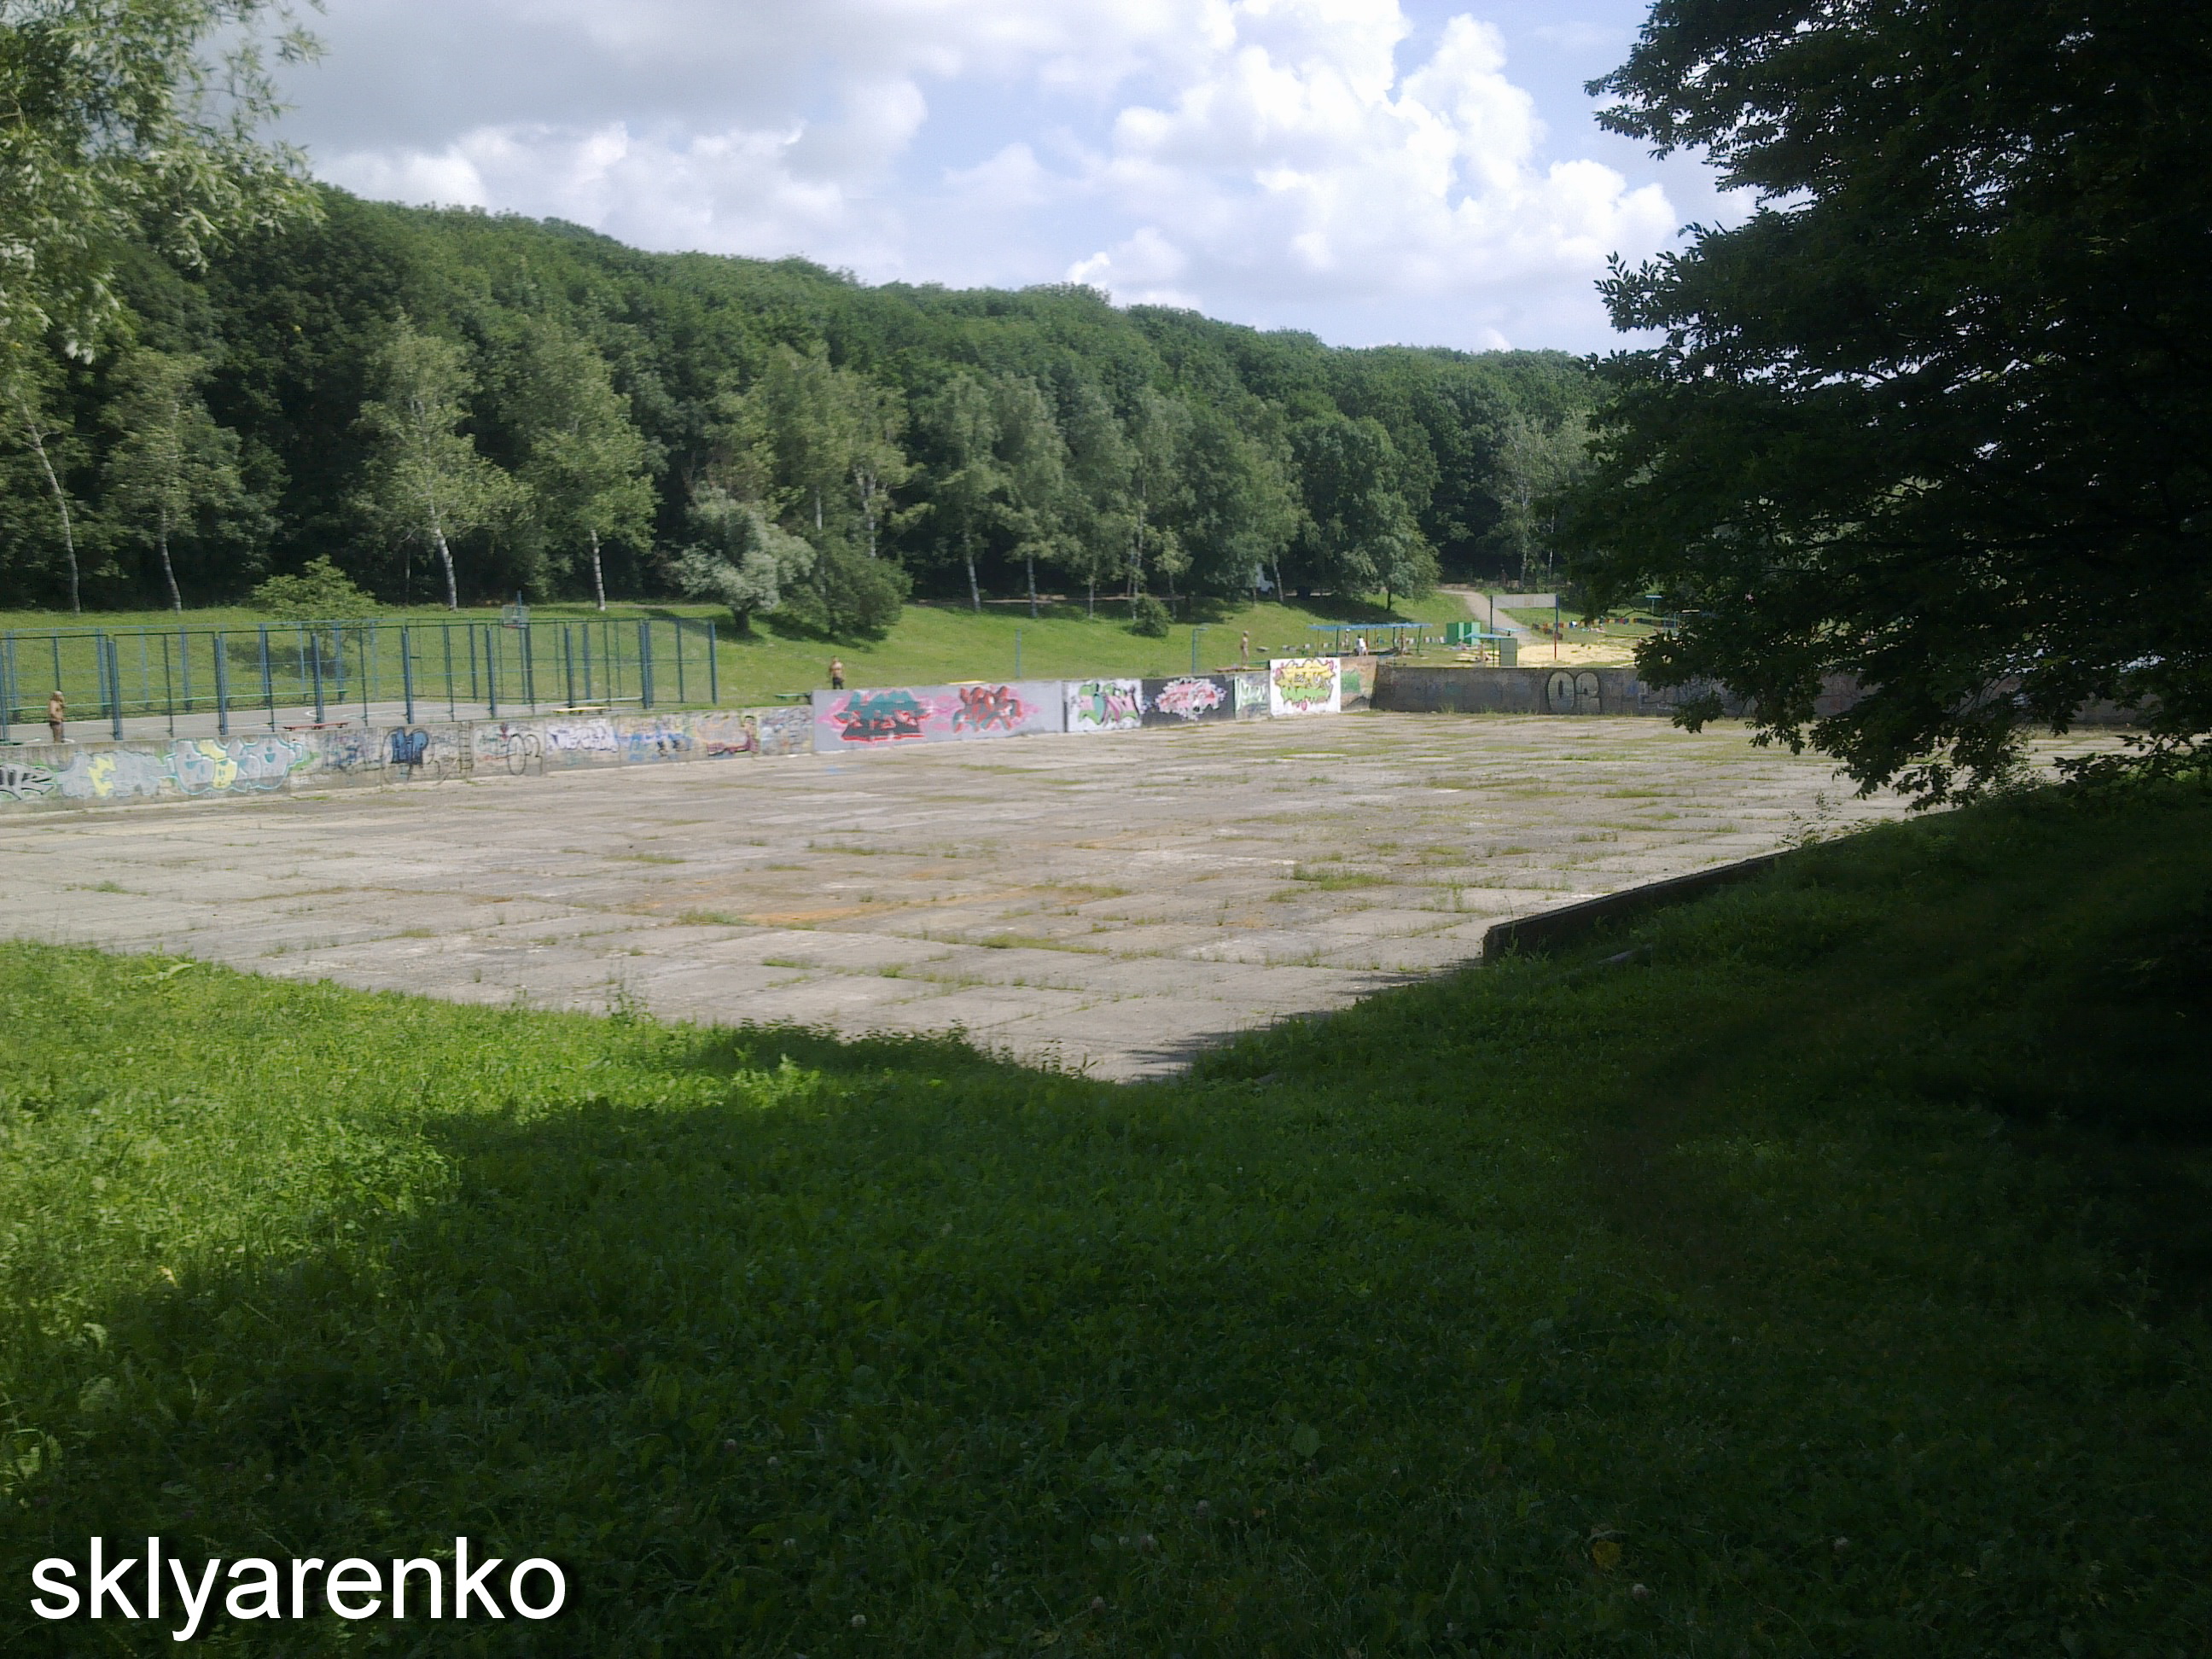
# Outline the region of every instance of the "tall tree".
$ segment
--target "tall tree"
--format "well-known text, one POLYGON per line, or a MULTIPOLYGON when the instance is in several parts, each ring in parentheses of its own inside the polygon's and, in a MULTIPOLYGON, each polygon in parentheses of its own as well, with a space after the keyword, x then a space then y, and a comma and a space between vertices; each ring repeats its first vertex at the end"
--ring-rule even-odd
POLYGON ((706 477, 738 500, 753 504, 781 530, 805 538, 816 551, 798 612, 836 635, 879 635, 895 622, 910 586, 903 569, 880 556, 882 536, 894 510, 892 491, 905 483, 913 471, 902 447, 904 405, 894 392, 862 374, 833 366, 823 352, 801 353, 782 346, 773 352, 743 395, 725 394, 718 402, 718 452, 706 477))
POLYGON ((173 556, 173 542, 193 532, 203 516, 237 511, 246 504, 246 491, 238 470, 239 439, 214 422, 199 392, 210 368, 204 359, 137 348, 122 356, 112 374, 116 392, 106 413, 120 434, 106 459, 104 492, 108 514, 117 526, 150 538, 172 610, 182 611, 182 601, 173 556))
POLYGON ((1036 566, 1040 556, 1056 561, 1064 543, 1062 513, 1066 478, 1067 450, 1051 408, 1036 382, 1025 377, 1000 377, 994 382, 994 448, 1000 474, 999 524, 1024 566, 1030 615, 1040 612, 1036 566))
POLYGON ((1128 596, 1133 618, 1138 614, 1137 599, 1144 592, 1146 569, 1155 570, 1170 584, 1188 562, 1175 529, 1185 501, 1187 483, 1182 459, 1191 422, 1190 409, 1182 401, 1147 388, 1139 392, 1127 423, 1131 463, 1129 492, 1131 520, 1128 563, 1128 596))
POLYGON ((1352 419, 1331 410, 1298 422, 1291 433, 1307 516, 1300 532, 1297 560, 1304 578, 1350 597, 1383 589, 1387 603, 1399 592, 1418 592, 1434 584, 1436 557, 1396 488, 1396 456, 1387 431, 1373 418, 1352 419))
POLYGON ((362 511, 389 534, 436 551, 443 570, 447 609, 458 609, 458 586, 451 541, 489 525, 522 504, 525 494, 511 476, 479 454, 473 440, 461 429, 468 416, 467 400, 475 386, 462 346, 418 329, 403 314, 376 356, 372 369, 373 393, 363 405, 359 421, 373 446, 368 486, 358 500, 362 511))
POLYGON ((1094 614, 1098 586, 1122 568, 1135 524, 1131 493, 1133 459, 1125 432, 1102 390, 1094 381, 1078 376, 1062 389, 1060 422, 1066 451, 1060 559, 1066 569, 1086 585, 1086 614, 1094 614))
POLYGON ((52 413, 53 374, 49 371, 50 357, 17 350, 9 356, 27 361, 10 365, 0 386, 0 415, 5 415, 7 436, 30 455, 55 512, 64 549, 70 611, 75 615, 82 611, 76 504, 64 478, 79 448, 73 428, 52 413))
POLYGON ((1189 579, 1194 588, 1224 594, 1255 588, 1261 572, 1279 559, 1298 524, 1297 499, 1287 475, 1286 458, 1277 454, 1266 433, 1248 434, 1229 412, 1208 405, 1195 409, 1184 460, 1188 485, 1176 538, 1189 559, 1189 579))
POLYGON ((991 389, 972 374, 959 371, 950 376, 927 405, 927 434, 938 462, 930 481, 929 514, 939 544, 957 556, 963 567, 973 609, 980 612, 981 600, 976 562, 997 522, 999 501, 1005 483, 997 453, 996 411, 991 389))
POLYGON ((297 153, 262 141, 259 131, 280 110, 263 24, 276 20, 275 56, 293 62, 314 54, 313 38, 284 26, 285 9, 261 0, 42 0, 0 10, 0 342, 32 349, 57 337, 73 355, 88 356, 119 315, 114 269, 124 250, 149 240, 179 264, 196 267, 234 234, 313 211, 297 153))
POLYGON ((1626 65, 1592 88, 1613 100, 1601 119, 1661 152, 1701 148, 1757 208, 1735 228, 1700 230, 1685 250, 1615 276, 1604 290, 1615 322, 1657 342, 1611 358, 1595 471, 1573 496, 1571 529, 1595 603, 1652 586, 1671 589, 1689 614, 1680 634, 1643 647, 1638 661, 1655 684, 1715 681, 1753 700, 1765 735, 1828 750, 1865 787, 1898 779, 1932 799, 2004 774, 2031 730, 2063 730, 2085 702, 2108 697, 2141 710, 2158 759, 2201 756, 2212 708, 2212 362, 2204 328, 2212 270, 2212 12, 2129 0, 1659 0, 1626 65), (1814 702, 1828 673, 1855 676, 1865 694, 1844 713, 1818 714, 1814 702))
POLYGON ((614 388, 607 364, 591 343, 555 322, 539 321, 526 343, 517 402, 523 453, 520 477, 545 529, 574 556, 586 555, 597 608, 606 610, 603 544, 610 540, 640 550, 651 544, 654 499, 650 474, 651 448, 632 422, 626 400, 614 388))
POLYGON ((1565 493, 1586 471, 1590 438, 1588 416, 1577 410, 1549 424, 1517 411, 1505 419, 1493 455, 1492 491, 1501 509, 1496 535, 1508 557, 1516 562, 1524 584, 1540 555, 1547 580, 1552 579, 1559 544, 1559 515, 1565 493))

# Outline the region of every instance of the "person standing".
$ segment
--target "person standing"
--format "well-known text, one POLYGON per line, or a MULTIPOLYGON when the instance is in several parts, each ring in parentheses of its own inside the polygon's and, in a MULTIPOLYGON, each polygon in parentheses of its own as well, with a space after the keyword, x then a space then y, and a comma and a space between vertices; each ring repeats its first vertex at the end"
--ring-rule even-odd
POLYGON ((1240 633, 1239 654, 1241 662, 1249 662, 1251 642, 1249 629, 1240 633))
POLYGON ((829 674, 831 690, 842 690, 844 687, 844 665, 840 658, 833 656, 829 665, 829 674))
POLYGON ((50 729, 52 742, 58 744, 65 741, 66 704, 62 693, 58 690, 51 693, 46 704, 46 720, 50 729))

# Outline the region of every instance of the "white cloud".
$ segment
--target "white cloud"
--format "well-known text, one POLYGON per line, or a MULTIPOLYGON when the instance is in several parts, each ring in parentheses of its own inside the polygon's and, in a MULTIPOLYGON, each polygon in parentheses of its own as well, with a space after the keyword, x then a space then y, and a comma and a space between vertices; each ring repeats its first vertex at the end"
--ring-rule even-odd
POLYGON ((1076 276, 1129 299, 1188 305, 1246 320, 1316 327, 1332 338, 1589 343, 1602 330, 1589 284, 1609 252, 1650 252, 1678 223, 1664 193, 1587 157, 1548 158, 1534 99, 1509 76, 1499 32, 1468 15, 1449 17, 1422 48, 1395 0, 331 0, 327 65, 295 82, 295 134, 309 143, 324 175, 368 195, 471 204, 574 219, 645 246, 813 257, 869 277, 1019 283, 1076 276))
POLYGON ((1552 284, 1583 298, 1608 252, 1656 249, 1676 226, 1672 209, 1656 185, 1632 190, 1617 172, 1592 161, 1538 164, 1542 131, 1529 95, 1506 79, 1504 46, 1496 29, 1463 15, 1450 19, 1431 54, 1408 73, 1397 73, 1394 52, 1406 31, 1395 6, 1341 0, 1249 0, 1236 40, 1166 107, 1139 106, 1121 112, 1099 176, 1115 200, 1146 221, 1142 234, 1077 263, 1073 270, 1129 298, 1151 298, 1163 271, 1180 291, 1234 291, 1279 306, 1328 301, 1457 301, 1493 329, 1532 284, 1552 284))

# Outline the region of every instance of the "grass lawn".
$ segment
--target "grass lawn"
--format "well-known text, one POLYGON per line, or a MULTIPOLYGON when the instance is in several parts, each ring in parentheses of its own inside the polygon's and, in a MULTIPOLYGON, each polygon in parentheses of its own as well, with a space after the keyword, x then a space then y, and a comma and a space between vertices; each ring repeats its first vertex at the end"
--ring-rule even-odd
POLYGON ((949 1042, 862 1042, 435 1004, 29 944, 0 945, 0 1651, 171 1651, 154 1625, 41 1626, 27 1613, 30 1562, 155 1533, 185 1557, 431 1554, 464 1532, 480 1553, 561 1559, 570 1606, 546 1625, 214 1621, 211 1652, 1309 1656, 1409 1654, 2197 1656, 2212 1648, 2212 1361, 2205 1018, 2212 982, 2212 799, 2179 794, 1995 804, 1803 850, 1768 877, 1550 959, 1504 963, 1243 1040, 1174 1083, 1119 1087, 992 1062, 949 1042), (1604 965, 1627 942, 1651 945, 1650 965, 1604 965))
MULTIPOLYGON (((1054 605, 1033 621, 1024 606, 994 603, 979 614, 951 604, 914 605, 882 641, 831 640, 787 625, 775 617, 759 617, 750 635, 732 638, 726 610, 702 605, 617 605, 612 614, 631 617, 680 616, 719 623, 719 702, 727 707, 774 702, 779 696, 827 686, 827 665, 833 654, 844 659, 848 684, 884 686, 1016 677, 1018 635, 1019 678, 1161 677, 1190 672, 1194 659, 1203 671, 1236 665, 1241 633, 1250 633, 1254 660, 1324 648, 1327 640, 1311 626, 1322 622, 1465 621, 1468 613, 1456 595, 1441 592, 1385 611, 1378 605, 1322 598, 1306 602, 1212 605, 1158 640, 1132 634, 1123 606, 1102 602, 1094 618, 1079 604, 1054 605)), ((379 611, 376 619, 393 624, 380 639, 385 697, 398 696, 398 623, 496 622, 497 607, 477 607, 458 613, 417 606, 379 611)), ((172 612, 91 613, 76 621, 48 613, 0 612, 0 629, 43 633, 59 628, 165 629, 179 625, 172 612)), ((17 641, 19 696, 26 711, 42 702, 52 675, 43 642, 17 641)), ((64 690, 80 710, 97 708, 100 697, 90 644, 64 653, 64 690)), ((211 608, 185 612, 181 625, 192 629, 227 629, 249 635, 272 618, 240 608, 211 608)), ((587 604, 532 605, 532 623, 580 622, 599 616, 587 604)), ((213 674, 204 664, 197 681, 201 706, 211 708, 213 674)), ((249 702, 255 694, 250 673, 234 668, 234 695, 249 702)), ((434 639, 417 645, 426 665, 433 663, 438 648, 434 639)), ((694 674, 694 702, 704 702, 705 675, 694 674)), ((672 702, 672 678, 664 672, 661 696, 672 702)), ((212 648, 203 641, 191 647, 203 658, 212 648)), ((543 645, 558 662, 558 641, 543 645)))

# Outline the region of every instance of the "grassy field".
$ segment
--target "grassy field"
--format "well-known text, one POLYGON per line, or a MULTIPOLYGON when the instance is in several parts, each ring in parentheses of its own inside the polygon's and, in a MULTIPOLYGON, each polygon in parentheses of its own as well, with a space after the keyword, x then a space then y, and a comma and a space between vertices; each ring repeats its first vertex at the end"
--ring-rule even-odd
MULTIPOLYGON (((1439 593, 1384 611, 1380 605, 1334 600, 1212 605, 1158 640, 1133 635, 1123 607, 1102 603, 1094 618, 1080 605, 1052 606, 1034 620, 1024 606, 994 604, 980 614, 951 605, 911 605, 884 639, 875 641, 822 639, 763 617, 749 636, 731 637, 728 611, 709 605, 617 606, 619 616, 682 617, 719 623, 717 701, 726 707, 760 704, 825 685, 830 657, 843 659, 848 685, 898 685, 1006 678, 1075 678, 1093 675, 1158 677, 1235 665, 1242 633, 1250 633, 1254 659, 1325 648, 1312 624, 1323 622, 1465 621, 1469 614, 1456 595, 1439 593)), ((441 608, 379 611, 375 619, 393 624, 379 637, 379 701, 399 696, 398 623, 433 626, 457 619, 441 608)), ((49 658, 42 643, 18 641, 19 719, 33 719, 50 685, 49 658)), ((64 691, 81 713, 100 703, 90 645, 65 653, 64 691)), ((237 630, 245 647, 268 617, 234 607, 184 612, 185 629, 237 630)), ((73 625, 108 629, 171 629, 179 624, 172 612, 89 614, 73 625)), ((0 612, 0 629, 40 634, 72 623, 49 613, 0 612)), ((532 623, 586 621, 599 615, 586 604, 532 606, 532 623)), ((214 680, 206 640, 195 640, 197 707, 211 709, 214 680)), ((551 657, 542 667, 547 698, 557 698, 558 641, 549 634, 539 643, 551 657)), ((258 693, 249 664, 233 667, 234 696, 249 703, 258 693)), ((162 696, 162 658, 155 651, 149 695, 136 679, 126 681, 131 696, 162 696)), ((425 641, 418 687, 431 688, 438 646, 425 641)), ((706 702, 707 676, 695 671, 687 690, 693 703, 706 702)), ((458 620, 496 623, 496 606, 461 611, 458 620)), ((676 702, 674 676, 663 666, 659 695, 664 702, 676 702)), ((136 647, 125 652, 126 675, 139 671, 136 647)), ((425 688, 425 705, 435 705, 437 694, 425 688)), ((346 701, 333 682, 333 702, 346 701)))
POLYGON ((1769 877, 1550 959, 1504 963, 1239 1042, 1173 1084, 1117 1087, 995 1063, 947 1042, 861 1042, 437 1005, 31 945, 0 946, 0 1650, 169 1651, 154 1626, 40 1626, 25 1611, 30 1561, 152 1532, 185 1556, 427 1554, 453 1536, 568 1565, 570 1609, 543 1626, 216 1623, 211 1652, 867 1655, 1923 1655, 2194 1656, 2212 1648, 2212 1407, 2206 1011, 2212 988, 2212 802, 2202 793, 2004 802, 1805 849, 1769 877))

